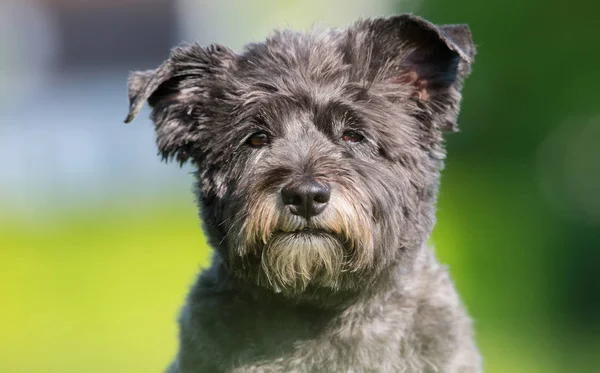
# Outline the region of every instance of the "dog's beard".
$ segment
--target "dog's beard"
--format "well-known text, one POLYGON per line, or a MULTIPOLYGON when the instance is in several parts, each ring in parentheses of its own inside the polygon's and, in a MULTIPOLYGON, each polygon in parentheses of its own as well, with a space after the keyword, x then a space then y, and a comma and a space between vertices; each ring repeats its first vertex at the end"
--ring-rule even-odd
POLYGON ((319 231, 301 231, 290 233, 280 232, 273 234, 261 252, 261 268, 268 283, 278 291, 295 292, 302 291, 311 283, 316 283, 320 286, 332 288, 339 288, 340 275, 346 266, 346 254, 343 242, 333 235, 319 231))
POLYGON ((301 293, 310 286, 329 288, 333 290, 343 289, 348 285, 346 279, 349 274, 364 270, 373 265, 371 223, 366 207, 357 202, 344 198, 344 193, 338 188, 324 211, 307 222, 304 218, 290 214, 275 193, 267 193, 253 196, 248 204, 248 209, 244 214, 245 218, 240 220, 237 227, 232 227, 238 234, 229 236, 229 245, 233 248, 230 259, 237 272, 255 279, 259 285, 288 294, 301 293))

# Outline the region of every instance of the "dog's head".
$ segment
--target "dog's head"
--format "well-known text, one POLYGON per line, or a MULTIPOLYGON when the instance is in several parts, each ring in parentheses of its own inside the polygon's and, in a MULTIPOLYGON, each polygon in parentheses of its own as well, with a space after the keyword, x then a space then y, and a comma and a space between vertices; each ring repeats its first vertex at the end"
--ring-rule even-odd
POLYGON ((207 237, 233 274, 244 280, 293 296, 311 289, 350 290, 364 286, 386 267, 408 258, 426 240, 433 226, 433 206, 444 152, 441 135, 444 130, 455 131, 463 80, 475 55, 469 30, 465 25, 436 26, 418 17, 404 15, 360 21, 345 30, 312 30, 305 33, 277 32, 264 42, 247 46, 241 55, 221 46, 188 46, 175 49, 169 59, 156 70, 133 73, 129 80, 130 113, 126 121, 132 121, 146 100, 153 109, 152 118, 156 126, 158 148, 163 158, 192 163, 197 169, 197 198, 207 237))

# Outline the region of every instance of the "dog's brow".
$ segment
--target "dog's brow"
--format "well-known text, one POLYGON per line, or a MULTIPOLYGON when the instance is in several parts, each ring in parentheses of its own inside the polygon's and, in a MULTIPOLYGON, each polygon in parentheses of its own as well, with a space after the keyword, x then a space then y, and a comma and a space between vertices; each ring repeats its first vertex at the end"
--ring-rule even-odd
POLYGON ((330 127, 341 124, 344 125, 351 122, 354 123, 358 122, 360 117, 354 108, 342 102, 336 101, 332 101, 320 107, 317 107, 315 111, 314 121, 316 126, 320 129, 333 129, 330 127))

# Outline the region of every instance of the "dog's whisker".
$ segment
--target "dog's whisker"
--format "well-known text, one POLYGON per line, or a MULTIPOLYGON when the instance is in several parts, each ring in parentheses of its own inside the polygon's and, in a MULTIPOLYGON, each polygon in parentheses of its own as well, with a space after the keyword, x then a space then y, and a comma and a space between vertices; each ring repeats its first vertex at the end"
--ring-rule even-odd
POLYGON ((230 234, 232 229, 234 229, 237 224, 241 221, 247 217, 248 213, 243 213, 245 214, 242 214, 233 222, 226 233, 223 237, 219 242, 219 244, 221 244, 228 238, 230 234))

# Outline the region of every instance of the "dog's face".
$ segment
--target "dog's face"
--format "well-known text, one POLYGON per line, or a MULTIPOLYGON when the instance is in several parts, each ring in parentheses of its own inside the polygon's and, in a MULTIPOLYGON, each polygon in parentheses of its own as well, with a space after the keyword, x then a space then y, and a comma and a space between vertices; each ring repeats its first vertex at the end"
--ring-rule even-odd
POLYGON ((462 83, 474 55, 471 37, 467 26, 435 26, 415 16, 403 15, 385 19, 363 20, 345 30, 314 30, 304 33, 278 32, 263 43, 249 45, 240 56, 221 46, 204 48, 195 45, 174 50, 170 59, 155 71, 133 73, 128 84, 131 103, 130 122, 146 100, 152 106, 159 150, 165 159, 176 158, 180 163, 190 161, 197 167, 197 198, 208 239, 221 256, 231 272, 242 279, 294 297, 310 289, 351 290, 367 285, 386 267, 408 258, 427 238, 433 226, 433 207, 443 155, 441 131, 455 129, 462 83))

